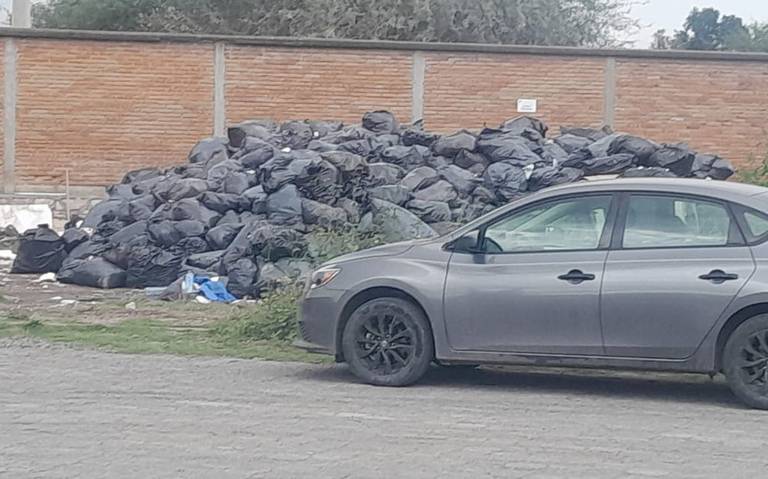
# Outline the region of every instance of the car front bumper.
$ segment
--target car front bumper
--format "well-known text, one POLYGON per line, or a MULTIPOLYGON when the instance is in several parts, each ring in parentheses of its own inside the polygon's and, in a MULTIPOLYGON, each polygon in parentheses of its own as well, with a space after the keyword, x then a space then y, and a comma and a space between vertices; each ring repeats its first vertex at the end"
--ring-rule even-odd
POLYGON ((337 327, 343 306, 340 302, 344 291, 320 288, 312 291, 307 294, 300 305, 298 319, 298 326, 300 337, 293 345, 297 347, 315 353, 332 355, 336 356, 339 352, 339 347, 337 339, 337 327))

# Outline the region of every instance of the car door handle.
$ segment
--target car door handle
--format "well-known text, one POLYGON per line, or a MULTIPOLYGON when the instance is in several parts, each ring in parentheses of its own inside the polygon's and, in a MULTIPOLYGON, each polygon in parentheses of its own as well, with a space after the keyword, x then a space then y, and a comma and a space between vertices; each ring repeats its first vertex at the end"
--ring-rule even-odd
POLYGON ((716 283, 722 283, 726 281, 731 281, 736 280, 740 277, 736 274, 730 274, 725 272, 721 270, 714 270, 709 273, 704 275, 699 276, 699 279, 709 281, 716 283))
POLYGON ((558 276, 559 280, 567 281, 576 284, 586 281, 592 281, 596 279, 596 276, 593 274, 584 273, 580 270, 573 270, 568 273, 564 275, 558 276))

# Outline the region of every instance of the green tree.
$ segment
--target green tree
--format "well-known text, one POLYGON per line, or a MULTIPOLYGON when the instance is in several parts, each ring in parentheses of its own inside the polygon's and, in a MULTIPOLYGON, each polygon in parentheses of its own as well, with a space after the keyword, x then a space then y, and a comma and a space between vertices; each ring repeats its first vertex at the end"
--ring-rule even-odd
POLYGON ((623 43, 616 39, 638 27, 629 15, 633 0, 52 0, 47 4, 36 6, 34 13, 35 25, 39 27, 56 28, 238 34, 252 35, 459 42, 479 42, 513 44, 583 46, 618 46, 623 43))
POLYGON ((676 31, 673 37, 667 36, 665 31, 661 30, 656 33, 651 47, 658 49, 676 49, 722 51, 756 51, 768 52, 768 24, 755 23, 751 25, 745 25, 741 18, 733 15, 722 15, 718 10, 711 8, 700 9, 694 8, 686 19, 682 30, 676 31))

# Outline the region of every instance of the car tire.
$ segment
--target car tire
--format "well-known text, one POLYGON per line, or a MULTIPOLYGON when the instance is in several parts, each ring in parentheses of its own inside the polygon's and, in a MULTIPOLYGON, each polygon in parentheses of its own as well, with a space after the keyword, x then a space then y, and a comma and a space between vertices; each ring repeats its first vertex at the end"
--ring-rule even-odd
POLYGON ((759 409, 768 409, 768 314, 762 314, 748 319, 734 330, 726 343, 723 353, 723 369, 730 387, 736 396, 751 407, 759 409))
POLYGON ((416 382, 426 374, 434 357, 434 346, 430 324, 421 310, 410 302, 399 298, 385 297, 371 300, 358 307, 351 315, 344 329, 342 343, 344 357, 354 375, 363 381, 372 385, 396 387, 407 386, 416 382))

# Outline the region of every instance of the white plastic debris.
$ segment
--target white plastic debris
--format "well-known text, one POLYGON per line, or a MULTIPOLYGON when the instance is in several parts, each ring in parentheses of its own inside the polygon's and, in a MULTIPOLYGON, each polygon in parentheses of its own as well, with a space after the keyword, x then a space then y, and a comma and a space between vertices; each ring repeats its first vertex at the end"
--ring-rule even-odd
POLYGON ((14 261, 16 257, 16 253, 15 255, 11 250, 0 250, 0 260, 10 261, 14 261))
POLYGON ((197 302, 201 304, 211 304, 211 301, 203 296, 201 295, 199 295, 195 298, 196 302, 197 302))
POLYGON ((36 280, 34 282, 38 283, 51 282, 56 282, 56 273, 46 273, 42 275, 36 280))
POLYGON ((125 309, 132 311, 136 311, 137 310, 137 306, 135 302, 131 302, 125 305, 125 309))

